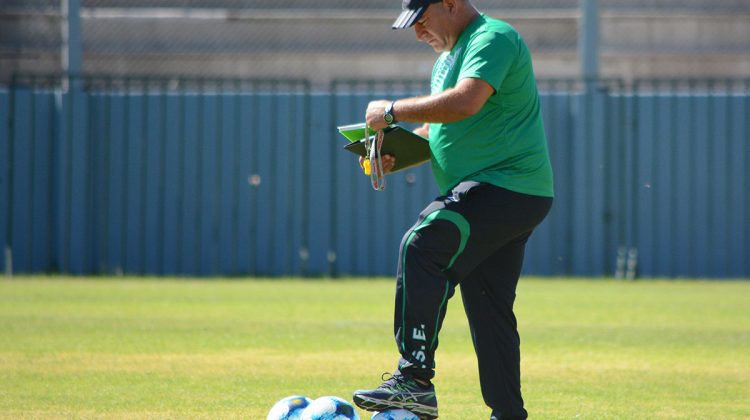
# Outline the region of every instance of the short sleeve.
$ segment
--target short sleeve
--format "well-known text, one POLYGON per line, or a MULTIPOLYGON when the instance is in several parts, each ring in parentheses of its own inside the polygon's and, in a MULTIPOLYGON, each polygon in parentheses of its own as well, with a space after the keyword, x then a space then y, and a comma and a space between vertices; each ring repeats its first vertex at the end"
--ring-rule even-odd
POLYGON ((487 82, 497 91, 511 68, 518 53, 517 46, 503 34, 495 32, 485 32, 477 36, 468 43, 459 75, 457 81, 468 78, 477 78, 487 82))

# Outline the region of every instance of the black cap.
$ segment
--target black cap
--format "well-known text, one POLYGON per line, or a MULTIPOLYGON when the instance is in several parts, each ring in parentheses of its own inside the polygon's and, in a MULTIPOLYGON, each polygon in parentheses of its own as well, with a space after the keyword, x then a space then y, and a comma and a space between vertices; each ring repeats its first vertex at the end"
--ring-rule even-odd
POLYGON ((440 2, 443 0, 402 0, 402 11, 398 18, 394 22, 392 26, 393 29, 404 29, 413 26, 422 16, 430 4, 440 2))

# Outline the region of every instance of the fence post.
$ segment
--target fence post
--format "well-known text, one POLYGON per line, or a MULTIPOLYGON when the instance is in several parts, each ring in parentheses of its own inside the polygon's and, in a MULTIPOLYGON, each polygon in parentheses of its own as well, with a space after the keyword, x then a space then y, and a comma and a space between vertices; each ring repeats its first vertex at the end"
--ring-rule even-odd
POLYGON ((15 127, 15 114, 16 90, 17 76, 13 73, 10 87, 8 109, 8 129, 7 174, 4 181, 7 182, 7 194, 5 198, 6 214, 5 213, 6 222, 4 244, 5 270, 5 274, 10 277, 13 271, 12 264, 13 223, 13 211, 14 185, 15 127))
MULTIPOLYGON (((62 26, 62 48, 61 55, 63 72, 70 75, 76 76, 80 75, 82 55, 81 30, 80 9, 80 0, 63 0, 61 4, 63 17, 62 26)), ((70 82, 63 79, 63 83, 70 82)))
POLYGON ((591 92, 595 86, 599 70, 599 19, 598 0, 580 0, 579 40, 578 51, 580 59, 581 71, 582 77, 586 85, 587 94, 591 92))
POLYGON ((5 267, 5 273, 6 277, 10 278, 13 276, 12 255, 12 249, 7 244, 4 249, 5 267))

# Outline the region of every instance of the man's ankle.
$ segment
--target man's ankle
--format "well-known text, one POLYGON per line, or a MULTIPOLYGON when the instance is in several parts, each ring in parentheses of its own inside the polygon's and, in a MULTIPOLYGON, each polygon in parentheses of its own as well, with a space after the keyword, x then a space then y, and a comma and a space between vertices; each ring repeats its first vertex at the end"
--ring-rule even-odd
POLYGON ((431 381, 415 377, 414 376, 414 380, 419 384, 425 387, 429 387, 431 385, 431 381))
POLYGON ((417 371, 410 369, 399 369, 398 373, 412 379, 423 388, 427 388, 432 387, 431 376, 424 377, 424 375, 420 375, 421 371, 417 370, 417 371))

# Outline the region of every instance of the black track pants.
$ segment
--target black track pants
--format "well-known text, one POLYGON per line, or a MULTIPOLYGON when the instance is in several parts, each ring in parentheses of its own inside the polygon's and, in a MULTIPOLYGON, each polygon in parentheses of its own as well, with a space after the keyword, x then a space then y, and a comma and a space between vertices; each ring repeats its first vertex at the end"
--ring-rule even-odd
POLYGON ((546 216, 552 204, 552 198, 521 194, 487 184, 468 181, 460 184, 451 191, 451 195, 439 197, 423 210, 417 222, 405 235, 401 244, 398 269, 394 325, 395 338, 401 355, 399 370, 430 380, 434 375, 434 357, 438 344, 438 334, 445 316, 448 299, 453 296, 456 285, 460 285, 464 304, 478 361, 482 394, 487 404, 499 418, 526 417, 520 390, 520 369, 519 340, 513 308, 516 287, 521 270, 526 241, 533 230, 546 216))

